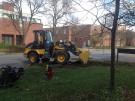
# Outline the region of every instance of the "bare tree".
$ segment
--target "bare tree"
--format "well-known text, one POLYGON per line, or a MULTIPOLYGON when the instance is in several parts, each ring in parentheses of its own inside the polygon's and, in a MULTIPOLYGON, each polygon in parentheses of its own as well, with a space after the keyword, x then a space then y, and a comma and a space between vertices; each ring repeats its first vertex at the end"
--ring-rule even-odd
POLYGON ((14 27, 18 33, 20 33, 21 36, 22 34, 23 44, 25 44, 25 40, 28 32, 32 24, 32 21, 33 17, 40 13, 40 9, 42 8, 44 4, 44 0, 8 0, 8 2, 12 4, 15 10, 15 12, 13 12, 13 13, 10 17, 11 20, 14 27), (29 19, 26 18, 23 14, 23 9, 26 9, 22 7, 24 6, 22 5, 26 4, 27 8, 29 11, 29 19))
POLYGON ((46 0, 46 4, 44 8, 45 8, 45 12, 44 12, 46 16, 48 16, 49 19, 48 20, 50 19, 51 24, 53 28, 53 33, 56 34, 56 28, 59 23, 60 23, 60 19, 61 21, 63 17, 69 14, 71 9, 72 9, 72 4, 71 0, 46 0))
MULTIPOLYGON (((100 40, 100 48, 102 44, 102 48, 104 48, 104 40, 106 37, 109 38, 111 37, 111 33, 110 35, 112 26, 113 19, 112 21, 113 17, 112 13, 109 13, 105 14, 99 17, 96 17, 98 22, 100 23, 100 38, 99 36, 100 40)), ((110 47, 110 43, 109 41, 109 45, 110 47)))
POLYGON ((111 39, 111 62, 110 77, 110 89, 113 90, 115 89, 115 40, 117 28, 118 22, 119 13, 120 7, 120 0, 116 0, 115 3, 115 11, 114 15, 113 26, 111 32, 111 36, 112 34, 111 39))
POLYGON ((76 16, 72 14, 68 14, 68 16, 66 16, 64 21, 63 26, 74 26, 79 24, 80 23, 80 19, 76 16))
POLYGON ((75 1, 83 10, 87 11, 95 17, 96 19, 100 24, 101 25, 106 28, 110 30, 111 32, 111 62, 110 77, 110 86, 111 90, 113 90, 115 86, 115 39, 116 33, 118 22, 119 16, 120 4, 120 0, 92 0, 88 1, 96 5, 93 7, 97 9, 97 11, 95 15, 91 10, 89 10, 80 5, 81 4, 75 1), (113 16, 112 23, 112 27, 109 27, 107 26, 99 20, 103 15, 104 14, 109 14, 113 16), (97 2, 95 3, 92 2, 97 2), (104 11, 106 12, 103 12, 104 11))
MULTIPOLYGON (((113 21, 111 31, 111 66, 110 75, 111 73, 110 78, 110 86, 111 90, 113 90, 115 86, 115 40, 117 28, 118 25, 121 20, 125 22, 129 22, 126 24, 131 25, 133 25, 131 24, 135 25, 134 23, 135 19, 134 19, 135 17, 134 16, 135 12, 134 14, 134 9, 132 8, 135 8, 133 5, 134 5, 134 0, 131 0, 131 2, 126 0, 112 0, 112 3, 111 0, 102 0, 105 1, 104 6, 106 11, 107 9, 108 13, 113 15, 113 21), (125 2, 123 1, 126 1, 131 5, 127 7, 130 9, 128 9, 129 13, 128 14, 126 10, 126 13, 123 13, 123 8, 122 4, 125 5, 125 2), (110 5, 110 1, 111 3, 113 5, 110 5), (109 7, 109 9, 106 8, 109 7), (114 6, 113 4, 114 1, 114 6)), ((102 24, 101 22, 100 24, 102 24)), ((121 25, 121 22, 120 23, 121 25)))
POLYGON ((121 9, 120 17, 121 19, 121 23, 123 23, 130 26, 135 26, 135 1, 133 0, 122 0, 121 9))

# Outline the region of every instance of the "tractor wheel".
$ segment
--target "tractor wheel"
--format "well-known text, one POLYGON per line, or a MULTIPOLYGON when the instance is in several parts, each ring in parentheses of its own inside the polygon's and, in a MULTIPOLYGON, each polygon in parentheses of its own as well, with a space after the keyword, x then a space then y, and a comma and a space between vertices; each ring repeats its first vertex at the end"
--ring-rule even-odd
POLYGON ((58 52, 57 54, 56 52, 55 58, 55 62, 59 64, 66 64, 68 62, 69 56, 67 53, 62 52, 58 52))
POLYGON ((37 53, 33 52, 29 53, 28 57, 31 64, 38 63, 39 57, 37 53))

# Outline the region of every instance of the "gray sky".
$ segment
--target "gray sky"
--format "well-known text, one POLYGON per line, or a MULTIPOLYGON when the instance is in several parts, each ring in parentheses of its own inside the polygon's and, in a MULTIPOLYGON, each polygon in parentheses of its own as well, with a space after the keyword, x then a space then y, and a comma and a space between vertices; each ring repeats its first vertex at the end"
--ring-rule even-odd
MULTIPOLYGON (((93 3, 88 2, 88 0, 76 0, 77 4, 78 3, 80 4, 78 5, 75 3, 73 3, 73 5, 76 10, 76 11, 73 12, 73 15, 79 19, 80 24, 93 24, 95 22, 95 18, 92 14, 100 16, 106 13, 106 11, 102 9, 103 8, 96 10, 98 9, 91 9, 96 5, 93 3), (83 10, 85 9, 90 10, 91 10, 91 13, 88 13, 90 12, 83 10), (81 1, 81 3, 80 3, 77 1, 81 1), (84 9, 82 9, 83 6, 84 9)), ((38 15, 40 16, 36 16, 36 18, 40 18, 41 19, 44 26, 45 27, 50 27, 50 23, 49 21, 50 19, 45 15, 38 15)), ((24 2, 23 9, 24 7, 23 12, 28 14, 29 13, 28 9, 26 9, 27 7, 25 3, 24 2)), ((135 27, 130 27, 127 29, 131 29, 135 31, 135 27)), ((0 2, 5 1, 7 0, 0 0, 0 2)), ((97 21, 95 24, 99 24, 97 21)), ((101 4, 99 3, 100 4, 95 4, 97 5, 101 4)), ((58 26, 60 26, 59 24, 58 26)))
MULTIPOLYGON (((94 18, 91 14, 86 11, 83 10, 80 6, 76 5, 74 6, 76 10, 76 12, 73 12, 73 15, 79 18, 80 23, 85 24, 92 24, 94 22, 94 18)), ((92 6, 93 8, 93 5, 85 1, 88 1, 86 0, 82 0, 81 4, 80 5, 84 7, 86 9, 91 9, 92 6)), ((37 17, 41 18, 44 25, 48 25, 48 22, 46 16, 42 15, 41 15, 37 17)), ((25 13, 29 13, 28 9, 25 8, 27 8, 25 3, 23 7, 24 8, 23 11, 25 13)), ((95 11, 94 8, 92 12, 95 13, 96 13, 96 9, 95 11)), ((0 0, 0 2, 5 1, 7 0, 0 0)))

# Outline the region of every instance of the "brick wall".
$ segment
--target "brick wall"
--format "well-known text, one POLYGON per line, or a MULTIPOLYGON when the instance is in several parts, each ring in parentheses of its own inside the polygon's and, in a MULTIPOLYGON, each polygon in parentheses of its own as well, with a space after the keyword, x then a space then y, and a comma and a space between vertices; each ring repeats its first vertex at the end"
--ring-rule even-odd
POLYGON ((0 34, 6 34, 13 35, 11 34, 18 35, 20 34, 17 32, 12 24, 11 20, 10 19, 2 18, 0 20, 0 26, 1 24, 0 30, 0 34))
POLYGON ((3 2, 2 7, 2 9, 10 11, 14 11, 14 8, 12 4, 7 2, 3 2))
MULTIPOLYGON (((54 41, 65 40, 65 41, 69 41, 69 31, 70 31, 68 26, 66 27, 58 27, 56 28, 56 32, 55 36, 52 32, 52 34, 54 41)), ((44 28, 44 30, 49 30, 53 32, 52 28, 44 28)))
MULTIPOLYGON (((15 46, 16 44, 16 35, 21 35, 15 28, 13 25, 12 21, 9 19, 4 18, 0 19, 0 26, 1 24, 0 29, 0 42, 2 42, 2 35, 13 35, 14 39, 13 37, 13 42, 15 46)), ((39 24, 33 23, 30 28, 26 36, 25 44, 27 44, 33 41, 34 37, 33 32, 33 30, 43 29, 43 25, 41 24, 39 24)), ((26 24, 25 24, 26 26, 28 25, 26 24)), ((18 27, 17 29, 19 29, 18 27)))
POLYGON ((43 29, 43 25, 42 24, 38 24, 34 23, 36 24, 32 24, 26 36, 25 43, 26 44, 33 42, 34 38, 34 35, 33 30, 42 30, 43 29))
MULTIPOLYGON (((78 47, 84 47, 86 46, 87 48, 89 42, 90 44, 90 46, 95 47, 101 47, 99 46, 109 47, 111 44, 111 33, 108 29, 104 29, 103 33, 102 34, 101 27, 100 25, 75 25, 77 26, 73 26, 59 27, 57 29, 57 33, 56 35, 52 35, 55 37, 56 41, 61 40, 73 41, 78 47), (93 46, 92 43, 92 42, 93 38, 95 40, 96 38, 96 42, 93 46), (65 35, 64 33, 65 28, 66 29, 67 30, 65 35)), ((119 46, 120 44, 119 40, 118 39, 120 38, 116 39, 116 45, 119 46)), ((126 40, 122 41, 121 46, 125 46, 126 41, 124 41, 126 40)), ((132 46, 135 46, 135 39, 133 39, 132 42, 132 46)), ((120 29, 125 30, 127 29, 121 29, 124 27, 120 28, 119 27, 119 31, 120 29)), ((51 28, 50 30, 52 30, 51 28)))
MULTIPOLYGON (((16 25, 16 29, 14 25, 13 26, 13 21, 11 19, 7 18, 3 18, 5 17, 1 18, 0 19, 0 43, 3 42, 2 37, 3 36, 7 35, 8 36, 13 36, 13 44, 16 45, 16 37, 17 35, 21 35, 21 33, 16 30, 19 30, 20 23, 16 20, 15 25, 16 25)), ((43 29, 43 25, 39 23, 33 23, 30 28, 27 34, 26 33, 25 44, 27 44, 33 41, 34 37, 33 32, 33 30, 39 30, 43 29)), ((2 3, 2 9, 6 10, 7 11, 14 11, 14 7, 13 6, 11 3, 3 2, 2 3)), ((23 29, 27 29, 28 25, 28 22, 24 22, 24 26, 25 28, 23 29)))
POLYGON ((68 33, 69 35, 69 27, 60 27, 56 29, 56 35, 54 35, 54 37, 55 41, 64 40, 68 40, 68 35, 69 37, 68 33))
POLYGON ((72 31, 71 37, 72 35, 72 41, 79 47, 86 47, 88 43, 88 40, 90 40, 90 37, 91 25, 82 25, 78 26, 74 26, 70 29, 72 30, 71 33, 72 31))
MULTIPOLYGON (((69 41, 73 41, 78 47, 82 47, 85 43, 87 43, 88 40, 90 40, 90 29, 91 25, 82 25, 78 26, 71 26, 57 27, 56 30, 56 34, 54 35, 53 36, 56 42, 57 41, 62 40, 69 41)), ((50 31, 51 30, 52 32, 52 28, 49 28, 50 31)), ((48 29, 48 28, 46 29, 45 27, 45 30, 49 30, 48 29)))

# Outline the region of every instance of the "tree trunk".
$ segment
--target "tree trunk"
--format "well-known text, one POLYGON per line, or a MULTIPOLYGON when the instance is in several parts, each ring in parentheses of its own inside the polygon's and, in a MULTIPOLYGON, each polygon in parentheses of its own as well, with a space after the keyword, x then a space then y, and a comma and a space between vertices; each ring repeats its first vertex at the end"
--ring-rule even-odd
POLYGON ((122 47, 122 39, 120 39, 120 47, 122 47))
POLYGON ((117 27, 117 23, 119 14, 120 2, 120 0, 116 0, 115 3, 115 12, 114 16, 113 27, 111 31, 111 63, 110 76, 110 89, 112 92, 115 88, 115 40, 117 27))
MULTIPOLYGON (((56 36, 56 27, 57 21, 56 23, 56 18, 54 16, 53 21, 53 35, 56 36)), ((54 41, 56 41, 55 37, 53 37, 54 41)))

